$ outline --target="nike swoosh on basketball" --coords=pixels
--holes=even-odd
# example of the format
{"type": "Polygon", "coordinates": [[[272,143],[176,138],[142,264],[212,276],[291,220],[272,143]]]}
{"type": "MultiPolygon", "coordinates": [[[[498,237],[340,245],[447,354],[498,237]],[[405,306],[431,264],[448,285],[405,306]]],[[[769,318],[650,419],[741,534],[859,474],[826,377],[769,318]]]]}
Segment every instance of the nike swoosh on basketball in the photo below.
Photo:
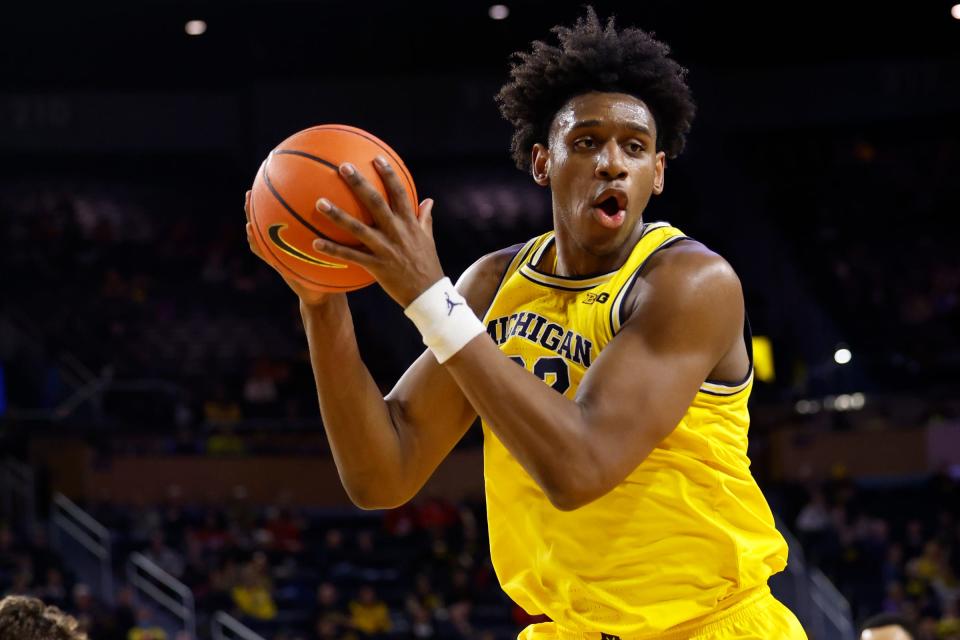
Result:
{"type": "Polygon", "coordinates": [[[272,242],[283,252],[291,256],[311,264],[328,268],[341,269],[347,268],[346,264],[331,262],[319,259],[305,253],[286,242],[279,233],[288,226],[281,222],[268,227],[268,235],[272,242]]]}

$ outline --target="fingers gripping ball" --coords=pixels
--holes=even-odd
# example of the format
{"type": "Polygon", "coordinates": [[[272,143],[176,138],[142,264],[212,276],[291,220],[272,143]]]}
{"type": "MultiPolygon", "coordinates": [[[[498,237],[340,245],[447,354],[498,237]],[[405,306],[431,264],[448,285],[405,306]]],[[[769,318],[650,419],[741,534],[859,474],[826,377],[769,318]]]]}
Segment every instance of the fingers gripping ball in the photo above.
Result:
{"type": "Polygon", "coordinates": [[[389,201],[389,195],[372,162],[379,154],[386,158],[399,178],[414,211],[418,210],[416,189],[411,175],[398,155],[381,140],[360,129],[344,125],[321,125],[298,132],[278,145],[261,165],[252,188],[249,211],[256,239],[265,259],[287,277],[292,277],[305,286],[319,291],[340,292],[355,290],[371,284],[375,279],[359,265],[323,254],[313,248],[313,239],[322,238],[353,247],[362,246],[353,236],[316,210],[317,199],[324,197],[346,212],[368,225],[372,224],[372,218],[337,172],[339,165],[347,161],[389,201]]]}

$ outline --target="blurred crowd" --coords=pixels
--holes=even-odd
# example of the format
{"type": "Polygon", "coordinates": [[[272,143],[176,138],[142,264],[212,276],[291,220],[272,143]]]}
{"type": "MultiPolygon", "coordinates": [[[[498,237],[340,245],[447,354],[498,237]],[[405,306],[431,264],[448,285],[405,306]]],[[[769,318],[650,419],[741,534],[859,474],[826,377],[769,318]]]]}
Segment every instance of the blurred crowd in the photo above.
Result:
{"type": "MultiPolygon", "coordinates": [[[[243,231],[242,192],[234,180],[210,181],[202,193],[194,193],[193,177],[180,172],[163,185],[101,181],[29,181],[0,188],[0,253],[5,271],[19,276],[0,281],[0,387],[11,406],[52,409],[80,384],[61,360],[65,353],[92,376],[107,382],[96,418],[108,417],[114,427],[207,423],[212,425],[266,419],[318,423],[312,381],[296,300],[273,271],[249,253],[243,231]],[[125,388],[124,381],[153,382],[125,388]]],[[[352,310],[365,357],[377,382],[388,389],[422,348],[415,330],[381,291],[372,288],[352,296],[352,310]]],[[[487,215],[438,222],[437,232],[448,269],[453,276],[485,252],[534,233],[530,223],[544,216],[520,216],[517,208],[531,198],[521,190],[493,187],[487,192],[505,215],[500,219],[487,215]]],[[[479,197],[476,188],[461,195],[470,203],[479,197]]],[[[458,194],[461,187],[454,183],[446,188],[458,194]]]]}
{"type": "MultiPolygon", "coordinates": [[[[452,504],[437,498],[422,498],[399,509],[383,512],[314,510],[293,507],[281,501],[265,508],[254,506],[240,494],[221,505],[185,504],[174,491],[163,504],[89,504],[86,508],[113,533],[114,575],[123,576],[123,561],[135,550],[189,588],[197,603],[199,635],[205,638],[214,612],[226,611],[265,637],[287,640],[361,640],[393,638],[511,640],[522,626],[542,619],[528,616],[502,593],[490,562],[482,504],[452,504]]],[[[943,472],[921,482],[875,485],[854,482],[839,469],[828,481],[770,488],[770,496],[799,539],[807,565],[821,569],[850,603],[855,622],[882,613],[903,615],[919,629],[917,640],[960,640],[960,480],[943,472]]],[[[0,528],[0,594],[34,595],[75,615],[96,640],[178,640],[160,611],[122,585],[108,604],[67,568],[64,557],[54,552],[41,529],[25,540],[6,525],[0,528]]]]}
{"type": "Polygon", "coordinates": [[[879,613],[901,614],[914,623],[922,636],[916,640],[960,640],[960,479],[941,472],[923,483],[872,486],[854,482],[839,468],[834,477],[824,483],[814,483],[807,487],[791,487],[793,530],[800,539],[808,563],[821,569],[848,599],[857,620],[879,613]]]}
{"type": "MultiPolygon", "coordinates": [[[[136,551],[191,589],[197,605],[199,633],[206,635],[213,612],[226,611],[265,637],[292,640],[362,640],[372,638],[438,638],[491,640],[514,637],[520,627],[533,619],[511,604],[499,588],[489,560],[484,514],[478,505],[454,505],[432,498],[382,514],[317,512],[277,506],[258,510],[241,499],[224,506],[185,505],[174,499],[163,505],[94,505],[90,511],[113,532],[114,558],[121,559],[136,551]]],[[[155,610],[136,604],[128,587],[119,590],[112,607],[92,597],[90,586],[75,581],[41,535],[21,545],[7,527],[0,538],[0,593],[32,594],[75,615],[93,638],[135,640],[166,639],[155,610]]]]}

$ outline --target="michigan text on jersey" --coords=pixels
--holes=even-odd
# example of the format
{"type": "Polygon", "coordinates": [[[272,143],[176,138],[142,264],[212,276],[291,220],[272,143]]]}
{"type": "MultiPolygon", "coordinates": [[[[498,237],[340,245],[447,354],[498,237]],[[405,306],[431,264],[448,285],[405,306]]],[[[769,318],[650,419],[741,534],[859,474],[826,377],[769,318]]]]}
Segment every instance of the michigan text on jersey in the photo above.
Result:
{"type": "Polygon", "coordinates": [[[514,336],[539,344],[545,348],[555,352],[568,360],[585,368],[591,365],[592,342],[572,330],[563,327],[536,313],[524,311],[490,320],[487,325],[487,332],[497,345],[501,345],[514,336]]]}

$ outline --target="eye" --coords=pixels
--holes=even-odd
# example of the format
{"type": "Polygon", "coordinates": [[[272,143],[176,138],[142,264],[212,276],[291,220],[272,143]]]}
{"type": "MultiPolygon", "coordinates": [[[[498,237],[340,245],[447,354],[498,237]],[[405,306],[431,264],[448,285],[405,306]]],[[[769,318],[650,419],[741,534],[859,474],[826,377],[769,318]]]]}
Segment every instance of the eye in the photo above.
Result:
{"type": "Polygon", "coordinates": [[[582,137],[575,140],[572,145],[574,149],[582,150],[583,149],[589,149],[594,148],[595,144],[593,139],[589,137],[582,137]]]}
{"type": "Polygon", "coordinates": [[[638,154],[643,152],[645,148],[643,144],[637,141],[631,141],[627,143],[626,147],[628,151],[633,154],[638,154]]]}

